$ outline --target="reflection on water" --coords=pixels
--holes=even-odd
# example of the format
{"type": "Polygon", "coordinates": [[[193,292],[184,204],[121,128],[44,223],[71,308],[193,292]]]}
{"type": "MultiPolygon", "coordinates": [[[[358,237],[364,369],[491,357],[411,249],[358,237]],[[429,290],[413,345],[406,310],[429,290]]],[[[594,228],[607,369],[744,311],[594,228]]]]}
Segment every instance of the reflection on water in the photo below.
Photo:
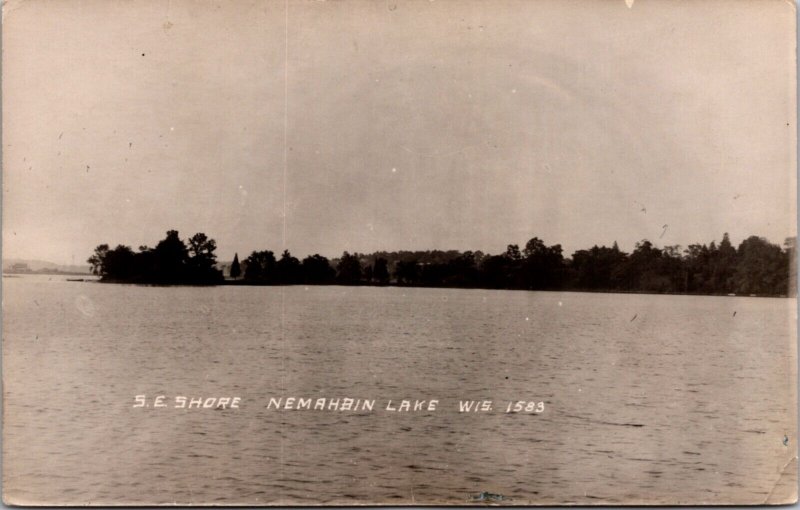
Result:
{"type": "Polygon", "coordinates": [[[162,288],[65,281],[58,277],[4,278],[4,480],[7,496],[20,503],[122,504],[197,503],[243,504],[376,503],[415,504],[489,502],[507,504],[554,503],[756,503],[784,495],[797,480],[790,461],[796,449],[794,410],[795,388],[794,299],[774,299],[393,288],[285,287],[162,288]],[[269,398],[290,397],[375,399],[375,411],[267,410],[269,398]],[[173,409],[174,398],[241,397],[238,409],[173,409]],[[392,412],[384,410],[387,400],[439,400],[436,411],[392,412]],[[504,413],[509,400],[543,401],[544,413],[504,413]],[[460,400],[493,400],[492,412],[458,413],[460,400]],[[154,409],[149,399],[164,394],[170,407],[154,409]],[[134,408],[136,395],[147,395],[148,408],[134,408]]]}

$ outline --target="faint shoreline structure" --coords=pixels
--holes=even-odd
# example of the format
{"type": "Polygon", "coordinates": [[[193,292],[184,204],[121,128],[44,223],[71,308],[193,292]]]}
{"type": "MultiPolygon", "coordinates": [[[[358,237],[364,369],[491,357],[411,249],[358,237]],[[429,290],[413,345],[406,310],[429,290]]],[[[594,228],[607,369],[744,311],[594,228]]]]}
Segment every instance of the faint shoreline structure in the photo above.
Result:
{"type": "Polygon", "coordinates": [[[8,269],[4,268],[2,273],[15,274],[24,274],[34,272],[30,268],[27,263],[14,263],[8,269]]]}
{"type": "Polygon", "coordinates": [[[85,271],[80,271],[80,266],[71,265],[69,266],[62,266],[52,263],[40,261],[5,261],[2,270],[2,275],[58,275],[81,276],[91,275],[87,266],[85,271]]]}

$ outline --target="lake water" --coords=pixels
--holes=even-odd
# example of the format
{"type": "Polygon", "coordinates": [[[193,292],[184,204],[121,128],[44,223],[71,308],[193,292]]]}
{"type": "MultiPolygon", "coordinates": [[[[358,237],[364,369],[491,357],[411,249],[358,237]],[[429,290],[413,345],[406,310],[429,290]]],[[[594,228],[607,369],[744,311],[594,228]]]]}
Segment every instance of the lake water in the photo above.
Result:
{"type": "Polygon", "coordinates": [[[6,497],[17,503],[107,504],[313,504],[318,503],[467,504],[484,491],[502,496],[501,504],[757,503],[791,498],[796,482],[794,299],[667,296],[441,289],[317,287],[263,287],[165,288],[66,281],[60,276],[3,277],[5,423],[3,448],[6,497]],[[294,397],[375,399],[374,411],[268,410],[269,399],[294,397]],[[175,409],[174,398],[240,397],[239,409],[175,409]],[[389,400],[439,400],[436,410],[401,413],[384,409],[389,400]],[[508,401],[545,402],[542,413],[504,413],[508,401]],[[492,400],[492,411],[459,413],[459,400],[492,400]],[[165,395],[166,409],[151,406],[156,395],[165,395]],[[147,407],[134,407],[136,395],[146,395],[147,407]]]}

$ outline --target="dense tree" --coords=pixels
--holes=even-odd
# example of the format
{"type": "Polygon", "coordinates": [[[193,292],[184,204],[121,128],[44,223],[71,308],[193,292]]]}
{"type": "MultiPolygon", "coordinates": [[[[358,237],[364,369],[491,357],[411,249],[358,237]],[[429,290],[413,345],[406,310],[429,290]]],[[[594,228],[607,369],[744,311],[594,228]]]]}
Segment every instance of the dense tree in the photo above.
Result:
{"type": "Polygon", "coordinates": [[[241,268],[240,263],[238,257],[238,253],[235,253],[234,259],[231,265],[230,270],[230,277],[234,279],[238,278],[241,274],[241,268]]]}
{"type": "Polygon", "coordinates": [[[534,237],[526,244],[524,251],[523,275],[525,288],[534,290],[559,288],[562,284],[564,269],[564,261],[561,244],[548,247],[542,240],[534,237]]]}
{"type": "Polygon", "coordinates": [[[519,246],[515,244],[511,244],[507,246],[506,254],[506,258],[512,261],[518,261],[522,260],[522,255],[520,251],[519,246]]]}
{"type": "Polygon", "coordinates": [[[216,268],[216,242],[212,239],[208,238],[204,233],[197,233],[189,239],[189,245],[188,249],[189,255],[188,266],[188,270],[190,274],[189,278],[193,280],[211,281],[215,279],[218,271],[216,268]]]}
{"type": "Polygon", "coordinates": [[[477,265],[481,258],[471,251],[467,251],[447,263],[445,267],[445,277],[443,284],[456,287],[474,287],[478,285],[479,279],[479,274],[477,265]]]}
{"type": "Polygon", "coordinates": [[[401,260],[396,264],[395,277],[398,284],[405,285],[413,285],[418,279],[418,262],[415,260],[404,261],[406,260],[401,260]]]}
{"type": "Polygon", "coordinates": [[[345,285],[353,285],[357,284],[361,281],[362,271],[359,259],[354,253],[352,255],[345,251],[342,256],[337,266],[337,271],[336,278],[338,283],[345,285]]]}
{"type": "Polygon", "coordinates": [[[684,268],[686,276],[685,287],[687,292],[708,293],[713,292],[712,263],[713,253],[706,244],[691,244],[684,252],[684,268]]]}
{"type": "Polygon", "coordinates": [[[205,270],[214,267],[216,263],[216,254],[214,253],[216,249],[216,243],[213,239],[209,239],[204,233],[197,233],[189,239],[189,247],[188,249],[190,257],[189,261],[192,266],[205,270]]]}
{"type": "Polygon", "coordinates": [[[390,277],[388,269],[388,263],[386,259],[380,257],[375,260],[372,273],[372,277],[374,281],[381,285],[384,285],[388,283],[390,277]]]}
{"type": "Polygon", "coordinates": [[[723,233],[723,238],[718,247],[713,254],[712,275],[712,287],[724,293],[734,292],[734,283],[733,278],[737,268],[737,252],[730,242],[728,233],[723,233]]]}
{"type": "Polygon", "coordinates": [[[514,273],[517,268],[518,261],[510,258],[505,254],[501,255],[487,256],[482,262],[480,270],[480,286],[490,288],[500,289],[503,288],[511,288],[514,281],[514,273]]]}
{"type": "Polygon", "coordinates": [[[308,284],[329,284],[333,282],[336,273],[329,260],[321,255],[316,254],[305,258],[302,262],[301,266],[304,282],[308,284]]]}
{"type": "Polygon", "coordinates": [[[188,263],[189,257],[188,250],[184,242],[180,239],[178,231],[170,230],[167,234],[166,238],[160,241],[153,250],[154,258],[154,271],[155,279],[160,282],[171,283],[177,283],[185,280],[187,273],[186,267],[188,263]]]}
{"type": "Polygon", "coordinates": [[[94,275],[104,276],[105,272],[105,259],[109,250],[109,244],[101,244],[96,247],[93,254],[87,261],[90,265],[91,271],[94,275]]]}
{"type": "Polygon", "coordinates": [[[631,291],[642,290],[650,292],[664,292],[668,287],[668,283],[662,276],[660,272],[660,262],[662,255],[662,251],[654,246],[650,241],[646,239],[636,243],[634,251],[615,270],[614,277],[618,280],[622,290],[631,291]]]}
{"type": "Polygon", "coordinates": [[[108,251],[105,257],[103,265],[104,271],[107,276],[116,280],[128,280],[136,276],[137,270],[135,263],[135,254],[129,246],[119,245],[114,249],[108,251]]]}
{"type": "Polygon", "coordinates": [[[222,273],[215,266],[214,252],[216,245],[213,239],[209,239],[205,234],[199,233],[192,237],[191,257],[187,247],[180,238],[177,231],[169,230],[165,238],[152,249],[141,245],[137,254],[129,246],[119,245],[111,251],[107,244],[99,245],[88,260],[94,273],[101,276],[102,280],[141,283],[170,284],[213,284],[222,280],[222,273]]]}
{"type": "Polygon", "coordinates": [[[737,263],[731,280],[736,293],[743,294],[785,294],[788,288],[789,278],[789,255],[779,247],[762,238],[752,236],[741,243],[736,253],[737,263]]]}
{"type": "Polygon", "coordinates": [[[303,280],[303,276],[301,272],[301,264],[299,260],[291,255],[288,250],[284,250],[282,255],[275,265],[276,275],[276,282],[280,284],[300,284],[303,280]]]}
{"type": "Polygon", "coordinates": [[[572,261],[570,269],[573,281],[573,287],[584,290],[605,289],[611,290],[620,288],[618,268],[622,267],[627,255],[619,250],[615,242],[612,248],[595,246],[588,250],[578,250],[572,256],[572,261]]]}
{"type": "Polygon", "coordinates": [[[275,283],[275,269],[276,261],[273,251],[253,251],[249,257],[245,260],[246,265],[244,279],[249,282],[266,284],[275,283]]]}

